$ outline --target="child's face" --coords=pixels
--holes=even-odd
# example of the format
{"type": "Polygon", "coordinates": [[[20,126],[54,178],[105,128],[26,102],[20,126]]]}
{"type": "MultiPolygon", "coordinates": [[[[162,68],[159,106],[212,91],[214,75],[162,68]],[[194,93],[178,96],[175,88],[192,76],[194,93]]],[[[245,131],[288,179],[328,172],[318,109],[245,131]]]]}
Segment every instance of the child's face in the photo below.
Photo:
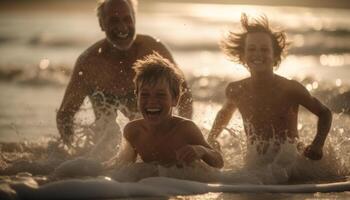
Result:
{"type": "Polygon", "coordinates": [[[176,106],[177,102],[171,93],[168,81],[160,80],[153,85],[145,83],[139,86],[138,96],[138,105],[144,119],[149,123],[154,125],[162,122],[172,116],[172,106],[176,106]]]}
{"type": "Polygon", "coordinates": [[[258,33],[249,33],[246,38],[244,50],[244,57],[243,55],[244,62],[248,67],[251,72],[254,73],[264,72],[273,70],[273,68],[275,60],[272,42],[271,37],[266,33],[260,32],[256,32],[258,33]]]}

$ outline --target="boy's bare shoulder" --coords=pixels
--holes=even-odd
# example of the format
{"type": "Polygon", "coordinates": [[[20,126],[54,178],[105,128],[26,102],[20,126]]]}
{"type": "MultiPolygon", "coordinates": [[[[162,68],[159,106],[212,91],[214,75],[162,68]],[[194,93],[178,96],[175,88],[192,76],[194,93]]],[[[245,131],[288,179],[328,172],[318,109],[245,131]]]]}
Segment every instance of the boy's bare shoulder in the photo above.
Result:
{"type": "Polygon", "coordinates": [[[242,92],[246,91],[247,87],[249,83],[250,78],[246,78],[238,81],[232,82],[230,82],[226,88],[226,92],[225,90],[226,95],[228,98],[232,98],[236,97],[240,94],[242,94],[242,92]]]}
{"type": "Polygon", "coordinates": [[[306,88],[299,82],[295,80],[289,79],[280,76],[279,75],[277,79],[278,83],[278,87],[279,86],[281,90],[285,91],[288,96],[292,99],[296,100],[301,98],[310,96],[310,94],[306,88]]]}
{"type": "Polygon", "coordinates": [[[197,129],[198,127],[193,121],[188,119],[177,116],[174,116],[174,118],[176,126],[175,128],[178,130],[185,131],[197,129]]]}
{"type": "Polygon", "coordinates": [[[141,119],[139,119],[131,121],[125,125],[124,130],[124,136],[129,142],[134,141],[140,131],[140,130],[143,126],[144,123],[142,122],[145,120],[141,119]]]}
{"type": "Polygon", "coordinates": [[[297,81],[292,79],[288,79],[284,77],[280,76],[277,76],[276,75],[277,79],[279,86],[280,86],[290,91],[291,92],[303,91],[307,89],[302,85],[302,84],[297,81]]]}

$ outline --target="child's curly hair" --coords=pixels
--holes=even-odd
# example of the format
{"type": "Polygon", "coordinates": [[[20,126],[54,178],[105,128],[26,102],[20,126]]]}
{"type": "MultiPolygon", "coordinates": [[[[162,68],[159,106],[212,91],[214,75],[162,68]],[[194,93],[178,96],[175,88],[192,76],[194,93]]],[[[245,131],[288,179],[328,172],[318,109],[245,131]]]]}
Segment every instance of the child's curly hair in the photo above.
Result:
{"type": "Polygon", "coordinates": [[[247,15],[242,12],[241,19],[242,32],[238,32],[229,31],[228,36],[223,39],[220,43],[220,47],[224,53],[228,56],[230,60],[246,65],[243,60],[246,38],[249,33],[255,33],[260,32],[267,33],[271,37],[275,59],[274,66],[278,67],[282,59],[285,55],[289,44],[286,40],[286,36],[285,31],[276,31],[271,29],[267,18],[264,14],[258,18],[254,18],[253,22],[249,22],[247,15]]]}

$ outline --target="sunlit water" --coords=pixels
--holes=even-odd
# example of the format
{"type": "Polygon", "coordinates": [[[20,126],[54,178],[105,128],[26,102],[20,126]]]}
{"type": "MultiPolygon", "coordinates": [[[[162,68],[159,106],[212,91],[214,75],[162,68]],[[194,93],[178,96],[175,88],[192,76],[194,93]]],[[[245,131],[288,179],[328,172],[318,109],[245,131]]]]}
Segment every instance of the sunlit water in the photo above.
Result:
{"type": "MultiPolygon", "coordinates": [[[[248,72],[242,66],[232,63],[219,51],[217,43],[228,28],[238,27],[240,12],[256,15],[263,12],[271,19],[272,24],[286,29],[289,38],[293,43],[289,55],[282,63],[277,73],[300,81],[316,96],[328,105],[344,109],[344,113],[334,113],[332,128],[324,150],[325,154],[322,161],[312,162],[302,157],[293,145],[285,145],[279,154],[271,156],[276,159],[267,158],[271,164],[252,167],[247,165],[251,159],[259,159],[258,155],[249,154],[239,113],[235,114],[228,127],[229,131],[225,131],[220,136],[225,162],[224,175],[218,175],[216,171],[200,173],[200,167],[186,171],[175,169],[167,171],[158,167],[156,171],[159,175],[200,180],[204,177],[220,182],[231,183],[300,183],[319,183],[334,182],[348,179],[350,164],[350,130],[349,103],[333,100],[336,96],[349,90],[350,78],[350,26],[348,10],[283,7],[276,7],[200,4],[158,3],[147,5],[140,4],[137,25],[139,32],[150,34],[159,38],[169,46],[193,89],[195,98],[194,119],[206,135],[223,100],[223,92],[227,82],[247,76],[248,72]]],[[[84,149],[90,143],[77,143],[76,149],[69,152],[53,138],[58,136],[55,121],[56,111],[60,104],[73,64],[80,53],[91,44],[104,35],[100,31],[92,7],[91,10],[64,13],[63,11],[20,12],[12,11],[0,13],[0,81],[0,136],[2,156],[0,162],[2,174],[15,174],[21,171],[28,171],[34,174],[39,183],[50,181],[38,174],[50,174],[58,164],[77,155],[84,155],[84,149]]],[[[302,109],[298,127],[301,141],[307,144],[311,142],[316,132],[316,118],[302,109]]],[[[94,118],[88,101],[78,116],[77,131],[83,142],[94,118]]],[[[303,198],[346,198],[347,193],[340,194],[303,194],[294,196],[286,194],[264,194],[263,198],[269,199],[274,198],[298,199],[303,198]]],[[[238,199],[255,198],[255,195],[239,195],[224,193],[208,193],[204,195],[190,196],[188,199],[238,199]]],[[[117,120],[122,128],[127,121],[120,113],[117,120]]],[[[169,199],[187,199],[182,196],[169,199]]]]}

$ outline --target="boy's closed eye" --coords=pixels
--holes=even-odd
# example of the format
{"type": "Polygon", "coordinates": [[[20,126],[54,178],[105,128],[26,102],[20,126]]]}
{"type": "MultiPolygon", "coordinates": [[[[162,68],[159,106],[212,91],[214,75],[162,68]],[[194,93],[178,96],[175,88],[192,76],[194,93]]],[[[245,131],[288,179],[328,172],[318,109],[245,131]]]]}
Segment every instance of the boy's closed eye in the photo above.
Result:
{"type": "Polygon", "coordinates": [[[269,52],[270,50],[270,49],[266,47],[262,47],[261,50],[263,52],[269,52]]]}

